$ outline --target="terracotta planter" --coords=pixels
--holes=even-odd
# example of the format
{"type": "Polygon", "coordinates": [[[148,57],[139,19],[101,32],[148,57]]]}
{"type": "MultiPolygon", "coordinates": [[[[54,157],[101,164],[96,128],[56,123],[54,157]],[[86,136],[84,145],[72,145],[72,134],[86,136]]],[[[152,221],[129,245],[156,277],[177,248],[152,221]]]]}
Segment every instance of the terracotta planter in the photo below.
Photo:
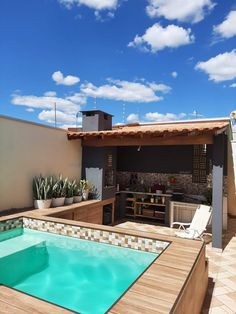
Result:
{"type": "Polygon", "coordinates": [[[68,197],[70,198],[65,198],[65,203],[63,204],[68,205],[74,204],[73,203],[73,199],[75,198],[72,197],[68,197]]]}
{"type": "Polygon", "coordinates": [[[52,199],[48,199],[50,200],[35,200],[34,203],[34,207],[37,209],[45,209],[50,208],[52,201],[52,199]]]}
{"type": "Polygon", "coordinates": [[[59,198],[52,198],[52,207],[58,207],[63,206],[65,201],[65,197],[61,197],[59,198]]]}
{"type": "Polygon", "coordinates": [[[78,203],[82,201],[82,196],[74,196],[73,201],[74,203],[78,203]]]}

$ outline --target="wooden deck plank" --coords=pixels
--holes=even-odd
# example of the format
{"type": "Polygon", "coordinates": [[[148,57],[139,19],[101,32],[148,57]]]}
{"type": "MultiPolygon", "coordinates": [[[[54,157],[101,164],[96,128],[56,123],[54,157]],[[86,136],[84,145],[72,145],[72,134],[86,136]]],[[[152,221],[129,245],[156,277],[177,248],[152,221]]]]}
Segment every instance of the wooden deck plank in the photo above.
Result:
{"type": "Polygon", "coordinates": [[[24,314],[28,313],[32,314],[30,312],[25,309],[24,310],[16,307],[7,303],[6,303],[2,301],[0,301],[0,313],[3,314],[24,314]]]}
{"type": "Polygon", "coordinates": [[[153,297],[167,301],[170,301],[174,304],[178,296],[180,291],[184,286],[185,281],[187,279],[187,275],[185,279],[185,280],[178,280],[180,281],[172,280],[168,280],[167,278],[159,279],[159,280],[155,278],[147,276],[144,276],[140,282],[135,285],[129,290],[134,291],[135,291],[145,295],[150,295],[150,293],[153,297]]]}
{"type": "Polygon", "coordinates": [[[138,293],[146,297],[151,295],[153,299],[157,299],[158,304],[160,300],[165,301],[172,304],[174,303],[178,295],[179,290],[175,287],[171,287],[163,286],[163,282],[162,284],[162,288],[161,290],[161,285],[157,283],[154,282],[156,281],[150,281],[148,284],[148,281],[143,280],[140,282],[135,284],[130,290],[130,292],[133,292],[138,293]]]}
{"type": "Polygon", "coordinates": [[[183,280],[188,274],[189,273],[185,270],[177,269],[170,268],[164,265],[160,265],[154,264],[145,272],[144,276],[150,276],[153,278],[163,280],[168,279],[166,278],[173,280],[183,280]]]}
{"type": "MultiPolygon", "coordinates": [[[[0,286],[0,304],[5,303],[18,309],[21,314],[20,310],[24,311],[24,313],[28,312],[31,314],[63,314],[67,314],[72,313],[71,311],[46,302],[23,293],[9,288],[4,286],[0,286]]],[[[7,312],[5,313],[12,314],[12,312],[11,312],[7,312]]],[[[2,313],[1,310],[0,308],[0,313],[2,313]]]]}
{"type": "Polygon", "coordinates": [[[130,291],[127,295],[123,296],[121,300],[111,309],[111,313],[118,314],[137,314],[141,313],[145,314],[164,313],[169,313],[171,309],[172,305],[171,303],[164,301],[160,299],[153,298],[152,296],[145,296],[138,294],[140,293],[132,292],[130,291]]]}

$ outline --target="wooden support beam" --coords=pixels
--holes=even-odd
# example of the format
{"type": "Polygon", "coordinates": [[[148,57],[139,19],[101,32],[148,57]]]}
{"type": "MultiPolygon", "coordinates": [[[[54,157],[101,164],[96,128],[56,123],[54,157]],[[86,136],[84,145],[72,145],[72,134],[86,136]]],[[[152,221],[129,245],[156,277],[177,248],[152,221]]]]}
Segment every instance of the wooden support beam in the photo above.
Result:
{"type": "Polygon", "coordinates": [[[145,136],[141,138],[125,136],[124,138],[106,138],[106,136],[103,140],[96,138],[87,138],[82,140],[82,145],[85,146],[101,147],[108,146],[144,146],[167,145],[186,145],[209,144],[213,144],[213,138],[212,134],[204,134],[206,135],[190,136],[185,136],[155,137],[145,136]]]}

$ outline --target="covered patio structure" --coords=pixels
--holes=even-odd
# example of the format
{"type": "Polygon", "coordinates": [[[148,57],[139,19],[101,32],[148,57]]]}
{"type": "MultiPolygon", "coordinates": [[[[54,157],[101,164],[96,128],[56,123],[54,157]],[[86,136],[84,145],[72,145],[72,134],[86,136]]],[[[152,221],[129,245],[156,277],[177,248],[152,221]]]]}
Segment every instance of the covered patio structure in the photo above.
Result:
{"type": "MultiPolygon", "coordinates": [[[[191,147],[192,155],[192,160],[189,161],[193,166],[191,174],[193,182],[199,181],[201,183],[202,178],[210,177],[210,184],[212,188],[212,204],[213,208],[212,227],[212,247],[222,249],[223,215],[224,177],[227,178],[227,164],[228,158],[227,149],[227,145],[230,139],[231,128],[229,119],[208,119],[206,120],[178,121],[165,123],[145,124],[134,124],[119,126],[114,126],[109,130],[90,131],[76,130],[68,131],[68,139],[73,140],[80,139],[83,147],[83,156],[88,150],[95,155],[98,150],[110,148],[114,148],[115,159],[118,159],[118,165],[120,156],[126,151],[126,156],[131,156],[126,158],[127,162],[131,164],[136,162],[134,151],[131,155],[127,149],[128,148],[136,147],[135,151],[139,151],[143,147],[145,152],[145,147],[154,147],[158,157],[158,148],[162,151],[169,147],[175,148],[181,146],[183,160],[186,159],[184,147],[191,147]]],[[[172,161],[173,165],[181,161],[181,152],[177,161],[173,155],[172,161]]],[[[155,160],[150,159],[151,164],[155,165],[155,160]]],[[[143,162],[145,163],[145,155],[143,155],[143,162]]]]}

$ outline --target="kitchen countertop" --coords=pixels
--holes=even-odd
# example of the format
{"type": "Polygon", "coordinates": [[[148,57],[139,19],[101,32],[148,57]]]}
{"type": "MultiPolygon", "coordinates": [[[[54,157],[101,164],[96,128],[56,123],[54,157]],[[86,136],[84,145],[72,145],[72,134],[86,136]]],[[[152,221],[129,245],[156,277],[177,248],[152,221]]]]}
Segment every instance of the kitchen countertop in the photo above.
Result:
{"type": "Polygon", "coordinates": [[[159,196],[172,197],[172,195],[171,194],[155,193],[145,192],[141,192],[131,191],[124,190],[116,192],[116,194],[124,193],[125,194],[129,194],[129,193],[133,194],[148,195],[154,195],[159,196]]]}

